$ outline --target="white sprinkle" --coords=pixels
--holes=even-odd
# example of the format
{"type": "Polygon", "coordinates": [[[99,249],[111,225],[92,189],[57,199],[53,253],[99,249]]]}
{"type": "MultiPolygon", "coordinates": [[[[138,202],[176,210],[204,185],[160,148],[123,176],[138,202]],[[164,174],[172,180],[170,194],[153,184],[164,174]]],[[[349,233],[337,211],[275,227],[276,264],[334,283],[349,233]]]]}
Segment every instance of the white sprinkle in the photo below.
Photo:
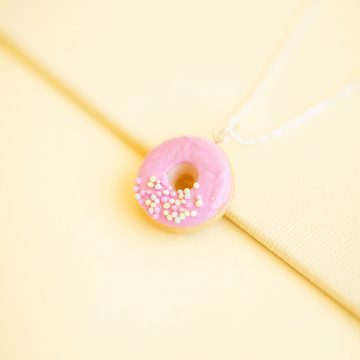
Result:
{"type": "Polygon", "coordinates": [[[169,191],[168,190],[164,190],[163,193],[166,197],[167,196],[169,195],[169,191]]]}
{"type": "Polygon", "coordinates": [[[136,194],[135,197],[136,200],[140,200],[141,196],[138,194],[136,194]]]}
{"type": "MultiPolygon", "coordinates": [[[[195,217],[197,215],[197,211],[193,210],[192,212],[191,210],[191,214],[190,212],[191,217],[195,217]]],[[[186,214],[185,213],[185,215],[186,215],[186,214]]]]}
{"type": "Polygon", "coordinates": [[[198,189],[200,187],[199,183],[194,183],[193,187],[196,189],[198,189]]]}
{"type": "Polygon", "coordinates": [[[174,223],[180,223],[181,222],[181,218],[180,217],[176,217],[174,221],[176,222],[174,223]]]}

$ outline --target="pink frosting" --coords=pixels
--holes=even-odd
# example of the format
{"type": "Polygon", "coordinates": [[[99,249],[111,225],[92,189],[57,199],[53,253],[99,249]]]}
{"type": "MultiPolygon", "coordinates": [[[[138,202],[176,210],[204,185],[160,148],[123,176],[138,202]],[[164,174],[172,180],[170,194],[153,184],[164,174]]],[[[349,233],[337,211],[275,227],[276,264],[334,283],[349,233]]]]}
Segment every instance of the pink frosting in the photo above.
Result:
{"type": "MultiPolygon", "coordinates": [[[[172,139],[164,142],[150,151],[146,157],[138,173],[136,184],[137,189],[135,197],[139,200],[140,196],[143,201],[139,203],[149,216],[160,223],[173,228],[185,228],[198,226],[210,220],[217,215],[219,211],[224,212],[226,208],[231,200],[232,182],[231,168],[228,159],[218,145],[204,138],[187,136],[172,139]],[[170,220],[163,214],[164,209],[163,196],[160,197],[160,203],[156,205],[156,216],[152,215],[151,206],[145,203],[147,199],[151,199],[152,195],[159,191],[155,189],[156,181],[151,189],[147,185],[152,176],[161,181],[162,191],[167,190],[171,191],[171,187],[168,183],[167,172],[175,166],[184,162],[190,164],[198,171],[198,178],[196,182],[199,184],[199,188],[194,188],[190,189],[191,198],[186,200],[185,209],[191,212],[195,209],[197,213],[195,217],[189,216],[184,219],[179,218],[170,220]],[[203,204],[200,208],[195,205],[195,204],[200,198],[203,204]]],[[[170,215],[174,212],[171,206],[168,210],[170,215]]],[[[179,199],[179,193],[176,193],[175,200],[179,199]]]]}

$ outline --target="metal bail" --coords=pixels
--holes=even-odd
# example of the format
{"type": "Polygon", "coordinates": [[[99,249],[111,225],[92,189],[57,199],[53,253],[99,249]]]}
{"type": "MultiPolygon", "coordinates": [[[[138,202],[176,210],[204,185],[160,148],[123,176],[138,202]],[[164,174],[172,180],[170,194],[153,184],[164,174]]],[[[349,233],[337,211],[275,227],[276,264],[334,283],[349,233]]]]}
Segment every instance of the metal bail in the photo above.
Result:
{"type": "Polygon", "coordinates": [[[226,129],[222,130],[216,130],[213,134],[214,140],[216,144],[218,144],[224,142],[228,140],[228,133],[226,129]]]}

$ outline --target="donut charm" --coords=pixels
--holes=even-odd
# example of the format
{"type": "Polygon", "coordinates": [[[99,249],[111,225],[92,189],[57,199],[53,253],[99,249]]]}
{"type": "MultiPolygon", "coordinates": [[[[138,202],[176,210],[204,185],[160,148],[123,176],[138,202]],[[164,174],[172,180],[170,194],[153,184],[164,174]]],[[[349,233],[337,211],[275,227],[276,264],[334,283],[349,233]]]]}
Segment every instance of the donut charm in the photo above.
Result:
{"type": "Polygon", "coordinates": [[[139,170],[134,189],[136,193],[135,198],[151,220],[166,230],[178,233],[191,232],[205,228],[221,218],[232,199],[234,190],[232,170],[227,157],[218,145],[206,139],[198,137],[185,136],[172,139],[164,142],[149,152],[139,170]]]}

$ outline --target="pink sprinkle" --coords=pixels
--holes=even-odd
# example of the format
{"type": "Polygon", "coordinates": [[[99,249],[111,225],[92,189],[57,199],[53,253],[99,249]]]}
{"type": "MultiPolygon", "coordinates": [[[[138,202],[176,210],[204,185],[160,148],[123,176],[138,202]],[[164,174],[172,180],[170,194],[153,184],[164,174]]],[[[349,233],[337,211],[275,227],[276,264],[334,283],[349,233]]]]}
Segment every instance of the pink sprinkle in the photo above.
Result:
{"type": "Polygon", "coordinates": [[[141,190],[139,194],[140,196],[144,196],[145,194],[145,190],[141,190]]]}
{"type": "Polygon", "coordinates": [[[174,191],[171,191],[170,195],[173,197],[174,197],[178,194],[174,191]]]}
{"type": "Polygon", "coordinates": [[[158,199],[156,199],[153,201],[157,204],[159,204],[160,200],[158,199]]]}
{"type": "Polygon", "coordinates": [[[165,179],[162,179],[161,182],[162,185],[164,186],[166,183],[165,179]]]}
{"type": "Polygon", "coordinates": [[[170,204],[174,204],[175,202],[175,200],[174,199],[170,199],[169,202],[170,204]]]}
{"type": "Polygon", "coordinates": [[[169,195],[169,191],[168,190],[164,190],[163,193],[164,195],[168,196],[169,195]]]}
{"type": "Polygon", "coordinates": [[[151,190],[149,188],[147,191],[146,189],[146,194],[151,194],[151,190]]]}
{"type": "Polygon", "coordinates": [[[164,196],[164,197],[161,198],[161,203],[166,203],[168,199],[168,198],[164,196]]]}
{"type": "Polygon", "coordinates": [[[141,199],[137,201],[139,202],[138,203],[139,205],[143,205],[143,200],[141,199]]]}
{"type": "Polygon", "coordinates": [[[174,209],[174,211],[178,210],[178,207],[176,205],[172,205],[171,207],[173,211],[174,209]]]}
{"type": "Polygon", "coordinates": [[[172,186],[168,186],[168,190],[171,191],[173,189],[172,186]]]}
{"type": "Polygon", "coordinates": [[[154,210],[151,206],[149,209],[149,213],[152,214],[154,214],[154,210]]]}
{"type": "Polygon", "coordinates": [[[180,207],[179,210],[180,213],[182,213],[186,210],[182,207],[180,207]]]}
{"type": "Polygon", "coordinates": [[[197,195],[196,198],[196,200],[201,200],[202,198],[202,196],[201,195],[197,195]]]}
{"type": "Polygon", "coordinates": [[[192,206],[192,204],[190,203],[186,203],[185,206],[186,207],[188,208],[192,206]]]}
{"type": "Polygon", "coordinates": [[[159,213],[160,212],[160,208],[159,207],[155,207],[154,209],[155,213],[159,213]]]}
{"type": "Polygon", "coordinates": [[[133,188],[134,192],[138,192],[139,190],[139,188],[140,187],[136,186],[133,188]]]}
{"type": "Polygon", "coordinates": [[[184,199],[182,199],[181,202],[182,204],[186,204],[186,200],[184,199]]]}
{"type": "Polygon", "coordinates": [[[156,220],[157,219],[159,218],[159,215],[156,213],[151,217],[156,220]]]}
{"type": "Polygon", "coordinates": [[[161,197],[161,195],[162,195],[160,191],[157,191],[156,194],[157,197],[161,197]]]}
{"type": "Polygon", "coordinates": [[[156,183],[159,184],[161,184],[159,183],[161,182],[159,178],[157,181],[156,179],[156,183]]]}
{"type": "Polygon", "coordinates": [[[141,178],[136,178],[135,180],[136,184],[141,184],[141,178]]]}
{"type": "Polygon", "coordinates": [[[155,184],[155,189],[158,190],[162,189],[162,185],[161,184],[157,184],[156,186],[155,184]]]}

